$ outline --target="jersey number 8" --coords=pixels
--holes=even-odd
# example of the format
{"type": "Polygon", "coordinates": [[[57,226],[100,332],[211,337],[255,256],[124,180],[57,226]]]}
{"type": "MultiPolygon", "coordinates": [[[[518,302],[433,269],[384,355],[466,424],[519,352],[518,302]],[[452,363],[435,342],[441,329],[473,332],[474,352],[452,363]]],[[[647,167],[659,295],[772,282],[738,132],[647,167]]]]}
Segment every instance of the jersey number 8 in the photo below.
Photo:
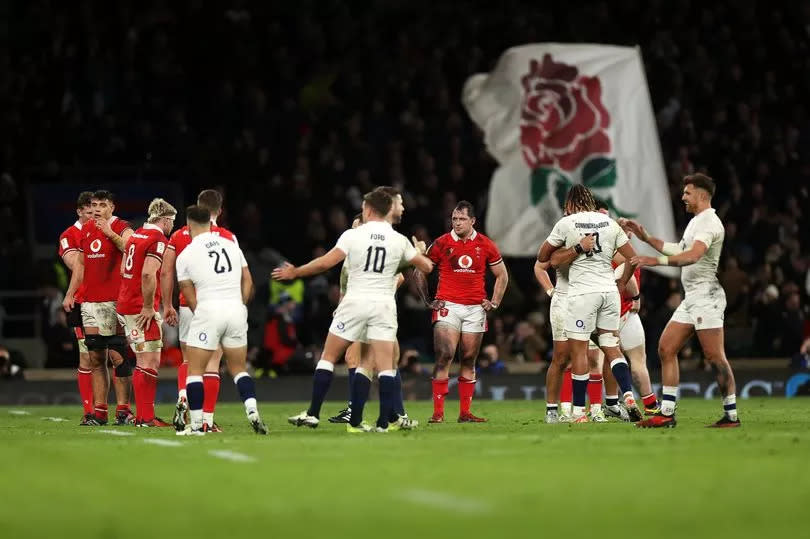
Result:
{"type": "Polygon", "coordinates": [[[135,244],[130,244],[130,245],[127,251],[127,255],[125,261],[125,269],[128,271],[132,270],[134,263],[134,256],[136,248],[135,244]]]}

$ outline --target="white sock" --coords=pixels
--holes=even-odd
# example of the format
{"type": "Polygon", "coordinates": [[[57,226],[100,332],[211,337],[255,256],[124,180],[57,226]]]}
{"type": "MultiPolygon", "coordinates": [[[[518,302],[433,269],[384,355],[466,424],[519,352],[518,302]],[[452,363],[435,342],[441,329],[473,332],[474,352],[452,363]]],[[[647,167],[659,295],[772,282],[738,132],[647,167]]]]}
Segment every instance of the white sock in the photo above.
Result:
{"type": "Polygon", "coordinates": [[[572,403],[570,402],[564,402],[560,403],[560,411],[561,415],[571,415],[572,413],[572,403]]]}
{"type": "Polygon", "coordinates": [[[316,370],[326,370],[332,372],[334,372],[334,364],[331,362],[330,362],[323,359],[320,359],[316,366],[316,370]]]}
{"type": "Polygon", "coordinates": [[[678,386],[663,386],[662,390],[661,413],[666,416],[670,416],[674,415],[678,392],[678,386]]]}
{"type": "Polygon", "coordinates": [[[244,403],[246,412],[248,415],[254,412],[257,412],[257,400],[254,398],[249,398],[244,401],[244,403]]]}
{"type": "Polygon", "coordinates": [[[626,403],[628,399],[633,399],[634,402],[635,400],[634,395],[632,391],[627,391],[629,392],[624,393],[622,398],[626,403]]]}
{"type": "Polygon", "coordinates": [[[724,398],[723,399],[723,405],[725,413],[731,421],[736,421],[738,418],[736,406],[736,394],[731,394],[724,398]]]}
{"type": "Polygon", "coordinates": [[[573,417],[580,417],[585,415],[585,407],[579,406],[573,406],[573,417]]]}
{"type": "Polygon", "coordinates": [[[201,430],[204,422],[203,417],[203,413],[201,409],[197,410],[190,410],[190,414],[191,426],[192,430],[201,430]]]}
{"type": "Polygon", "coordinates": [[[208,427],[213,426],[214,420],[213,421],[214,416],[214,412],[203,412],[203,415],[202,415],[204,423],[209,425],[210,426],[208,427]]]}
{"type": "Polygon", "coordinates": [[[602,406],[599,402],[595,404],[591,404],[590,407],[590,412],[593,416],[593,414],[597,414],[601,412],[602,406]]]}

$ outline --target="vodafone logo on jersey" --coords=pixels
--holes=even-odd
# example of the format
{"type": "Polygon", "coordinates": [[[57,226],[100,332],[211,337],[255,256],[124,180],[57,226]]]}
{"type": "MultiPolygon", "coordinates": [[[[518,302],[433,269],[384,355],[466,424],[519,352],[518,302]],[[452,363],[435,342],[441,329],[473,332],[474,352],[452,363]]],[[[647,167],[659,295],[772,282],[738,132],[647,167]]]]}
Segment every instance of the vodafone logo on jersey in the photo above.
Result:
{"type": "Polygon", "coordinates": [[[458,257],[457,262],[458,268],[454,268],[454,272],[465,273],[475,273],[475,270],[471,268],[473,264],[473,260],[471,256],[465,254],[458,257]]]}
{"type": "Polygon", "coordinates": [[[90,249],[93,254],[88,255],[88,258],[101,258],[105,257],[105,253],[98,253],[101,249],[102,245],[102,240],[97,238],[90,243],[90,249]]]}

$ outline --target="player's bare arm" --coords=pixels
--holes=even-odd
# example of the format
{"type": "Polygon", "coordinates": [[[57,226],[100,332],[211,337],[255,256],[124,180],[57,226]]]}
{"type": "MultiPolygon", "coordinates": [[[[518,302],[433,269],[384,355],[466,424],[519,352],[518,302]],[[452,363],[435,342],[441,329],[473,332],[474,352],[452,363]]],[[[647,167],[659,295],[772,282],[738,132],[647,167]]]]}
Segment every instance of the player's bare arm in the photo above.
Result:
{"type": "Polygon", "coordinates": [[[595,242],[595,236],[591,234],[585,234],[581,240],[580,243],[569,248],[558,248],[551,254],[550,261],[552,267],[557,268],[569,265],[581,254],[590,252],[594,248],[595,242]]]}
{"type": "Polygon", "coordinates": [[[707,245],[700,241],[695,241],[689,250],[671,256],[663,255],[658,257],[644,256],[637,256],[632,259],[632,263],[642,267],[647,266],[668,266],[681,267],[696,264],[708,249],[707,245]]]}
{"type": "Polygon", "coordinates": [[[432,261],[425,255],[420,253],[415,256],[410,262],[411,265],[424,274],[428,274],[432,272],[434,265],[432,261]]]}
{"type": "Polygon", "coordinates": [[[122,231],[121,235],[119,235],[112,230],[109,220],[104,218],[96,218],[96,226],[112,241],[121,252],[125,251],[126,242],[133,233],[133,229],[129,228],[122,231]]]}
{"type": "Polygon", "coordinates": [[[665,255],[675,255],[681,252],[679,244],[667,242],[659,238],[650,235],[643,226],[635,220],[623,218],[619,218],[617,222],[626,232],[637,235],[640,240],[648,244],[661,253],[665,255]]]}
{"type": "Polygon", "coordinates": [[[628,282],[633,275],[637,265],[634,261],[636,255],[635,251],[629,241],[617,249],[627,261],[628,259],[632,262],[624,264],[624,270],[620,278],[617,282],[620,290],[624,290],[628,282]]]}
{"type": "Polygon", "coordinates": [[[248,305],[253,297],[254,291],[252,276],[248,267],[244,266],[242,269],[241,282],[241,292],[243,304],[248,305]]]}
{"type": "Polygon", "coordinates": [[[78,251],[69,251],[63,257],[66,266],[72,271],[68,289],[63,302],[63,307],[66,312],[71,312],[75,303],[74,298],[76,292],[80,286],[84,277],[84,254],[78,251]]]}
{"type": "MultiPolygon", "coordinates": [[[[534,274],[537,281],[543,290],[548,296],[552,296],[554,292],[554,287],[548,274],[548,270],[550,266],[550,261],[542,262],[537,259],[534,265],[534,274]]],[[[538,258],[540,253],[538,252],[538,258]]]]}
{"type": "Polygon", "coordinates": [[[298,267],[286,262],[280,267],[273,270],[272,277],[275,280],[290,280],[313,276],[325,272],[343,261],[346,257],[346,253],[337,247],[333,247],[330,251],[302,266],[298,267]]]}
{"type": "Polygon", "coordinates": [[[136,322],[139,327],[148,330],[156,314],[154,307],[155,294],[157,288],[156,275],[160,268],[161,261],[153,256],[146,256],[143,266],[141,276],[141,288],[143,299],[143,306],[140,313],[136,318],[136,322]]]}
{"type": "Polygon", "coordinates": [[[188,306],[193,313],[196,309],[197,302],[196,295],[196,290],[191,280],[183,280],[178,282],[178,287],[180,292],[185,299],[188,306]]]}
{"type": "Polygon", "coordinates": [[[172,326],[176,326],[178,322],[178,316],[172,302],[174,289],[175,271],[176,253],[173,248],[167,248],[163,256],[163,263],[161,267],[160,283],[162,299],[163,315],[166,322],[172,326]]]}
{"type": "Polygon", "coordinates": [[[482,307],[487,311],[497,309],[501,302],[507,286],[508,284],[508,272],[504,262],[502,260],[496,264],[491,266],[490,267],[496,279],[493,289],[491,300],[484,299],[482,302],[482,307]]]}

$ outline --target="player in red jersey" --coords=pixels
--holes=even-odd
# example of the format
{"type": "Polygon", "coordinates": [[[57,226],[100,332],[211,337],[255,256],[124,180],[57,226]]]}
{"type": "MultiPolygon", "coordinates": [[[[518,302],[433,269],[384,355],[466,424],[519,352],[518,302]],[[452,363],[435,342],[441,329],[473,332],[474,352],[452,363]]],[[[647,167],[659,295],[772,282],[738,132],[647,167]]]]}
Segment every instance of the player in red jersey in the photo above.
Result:
{"type": "Polygon", "coordinates": [[[83,256],[80,260],[83,267],[83,302],[80,307],[86,342],[94,375],[93,387],[95,407],[94,415],[88,418],[87,425],[101,425],[107,423],[107,398],[109,391],[109,380],[106,366],[108,354],[115,369],[114,383],[117,403],[116,424],[126,424],[130,422],[131,412],[129,405],[129,384],[132,373],[132,363],[127,359],[129,355],[126,344],[126,339],[118,326],[115,309],[121,279],[120,268],[123,248],[132,231],[129,223],[114,216],[114,195],[108,191],[101,190],[94,193],[91,200],[93,216],[82,228],[82,240],[80,246],[83,256]]]}
{"type": "Polygon", "coordinates": [[[125,330],[129,343],[137,358],[137,364],[133,378],[136,406],[136,427],[168,427],[172,425],[163,421],[155,415],[155,401],[162,344],[162,320],[159,313],[160,301],[160,271],[167,245],[167,237],[172,231],[177,210],[163,199],[156,198],[149,205],[147,222],[129,237],[125,246],[121,269],[122,280],[116,308],[117,318],[125,330]]]}
{"type": "Polygon", "coordinates": [[[92,218],[91,201],[93,193],[86,191],[79,194],[76,212],[79,218],[59,236],[58,254],[71,272],[71,279],[63,303],[63,307],[67,313],[68,325],[73,328],[78,343],[79,353],[79,364],[77,372],[78,387],[84,410],[82,423],[86,423],[86,418],[93,415],[94,411],[92,367],[88,351],[85,342],[81,319],[80,307],[82,300],[82,283],[84,266],[76,260],[82,258],[80,247],[82,236],[82,229],[85,223],[92,218]]]}
{"type": "MultiPolygon", "coordinates": [[[[429,423],[440,423],[444,421],[444,401],[448,391],[450,364],[460,344],[461,368],[458,380],[460,404],[459,422],[482,422],[487,421],[472,414],[470,408],[475,388],[475,363],[487,325],[486,313],[498,308],[508,283],[507,269],[497,248],[491,240],[474,229],[475,215],[473,204],[461,200],[452,212],[452,230],[436,239],[426,253],[438,268],[439,280],[436,298],[430,305],[433,310],[434,344],[436,362],[432,384],[434,411],[429,423]],[[492,299],[487,299],[485,287],[485,276],[487,265],[496,277],[492,299]]],[[[413,273],[423,297],[427,298],[427,281],[418,271],[413,273]]]]}
{"type": "MultiPolygon", "coordinates": [[[[178,431],[182,431],[187,421],[188,408],[186,390],[186,381],[188,365],[187,346],[188,331],[193,315],[183,295],[180,293],[179,313],[172,307],[175,276],[175,266],[176,258],[192,242],[187,224],[172,234],[163,261],[161,273],[161,290],[165,319],[171,325],[179,325],[179,339],[183,357],[183,362],[177,371],[178,399],[173,422],[178,431]]],[[[203,377],[204,391],[203,416],[209,432],[220,432],[221,430],[214,422],[214,413],[220,387],[219,368],[223,350],[219,347],[209,360],[203,377]]],[[[197,198],[197,205],[208,210],[211,216],[211,232],[221,236],[238,244],[235,235],[227,229],[216,224],[216,220],[222,213],[223,199],[221,193],[212,189],[201,191],[197,198]]]]}

